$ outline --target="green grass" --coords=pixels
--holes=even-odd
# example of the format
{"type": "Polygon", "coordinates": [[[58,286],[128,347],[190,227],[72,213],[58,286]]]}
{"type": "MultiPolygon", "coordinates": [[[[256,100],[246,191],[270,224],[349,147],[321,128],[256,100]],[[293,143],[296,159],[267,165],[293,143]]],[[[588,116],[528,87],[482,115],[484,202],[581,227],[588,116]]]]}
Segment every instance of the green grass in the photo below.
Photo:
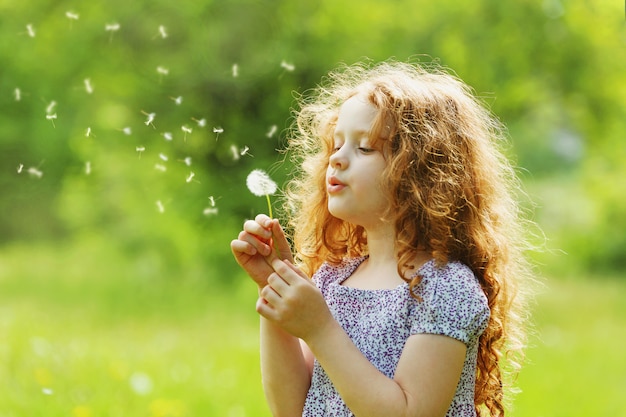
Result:
{"type": "MultiPolygon", "coordinates": [[[[133,260],[101,243],[77,247],[9,247],[0,252],[0,401],[0,417],[37,416],[95,417],[100,416],[188,417],[195,416],[269,416],[262,394],[258,358],[258,320],[254,311],[255,291],[242,275],[234,276],[232,285],[214,285],[208,276],[204,281],[194,273],[160,274],[151,255],[138,254],[133,260]]],[[[512,417],[539,417],[616,416],[623,412],[622,396],[626,389],[626,357],[623,346],[626,341],[626,279],[590,279],[586,280],[549,280],[534,309],[535,331],[518,384],[522,391],[515,399],[512,417]]],[[[215,270],[233,271],[232,265],[215,270]]]]}

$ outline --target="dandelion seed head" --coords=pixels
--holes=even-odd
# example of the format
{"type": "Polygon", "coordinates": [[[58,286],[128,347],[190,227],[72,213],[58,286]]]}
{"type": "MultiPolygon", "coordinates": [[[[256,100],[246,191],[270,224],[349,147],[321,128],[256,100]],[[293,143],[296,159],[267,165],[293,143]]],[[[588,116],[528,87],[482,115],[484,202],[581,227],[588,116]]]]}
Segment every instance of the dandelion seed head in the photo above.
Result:
{"type": "Polygon", "coordinates": [[[254,195],[259,196],[273,195],[277,190],[277,185],[269,176],[265,171],[259,169],[255,169],[248,175],[246,180],[246,184],[248,188],[254,195]]]}

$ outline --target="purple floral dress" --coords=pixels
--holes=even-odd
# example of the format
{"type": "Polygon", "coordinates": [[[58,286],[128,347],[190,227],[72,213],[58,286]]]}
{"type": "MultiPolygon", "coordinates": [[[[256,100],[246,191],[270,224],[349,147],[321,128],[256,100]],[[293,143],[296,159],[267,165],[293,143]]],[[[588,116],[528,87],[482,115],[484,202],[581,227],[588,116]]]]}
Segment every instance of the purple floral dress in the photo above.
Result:
{"type": "MultiPolygon", "coordinates": [[[[333,315],[359,349],[377,369],[392,379],[403,348],[409,336],[416,334],[432,334],[445,335],[461,341],[467,345],[465,362],[455,395],[446,417],[475,417],[474,395],[478,339],[486,327],[490,313],[486,297],[471,269],[460,262],[452,262],[440,268],[436,267],[434,259],[426,263],[417,271],[423,278],[414,292],[421,297],[422,302],[411,297],[407,282],[393,289],[365,290],[341,285],[366,258],[354,258],[337,265],[323,264],[313,278],[323,295],[333,315]]],[[[313,417],[327,416],[348,417],[353,415],[335,389],[332,383],[319,363],[315,361],[312,379],[302,416],[313,417]]]]}

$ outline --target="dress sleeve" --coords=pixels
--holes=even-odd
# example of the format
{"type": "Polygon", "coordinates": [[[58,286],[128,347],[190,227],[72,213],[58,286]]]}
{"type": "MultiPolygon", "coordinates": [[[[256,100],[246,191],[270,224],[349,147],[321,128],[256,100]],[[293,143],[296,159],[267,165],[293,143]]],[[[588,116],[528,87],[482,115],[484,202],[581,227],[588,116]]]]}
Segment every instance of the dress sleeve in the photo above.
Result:
{"type": "Polygon", "coordinates": [[[460,263],[451,263],[441,268],[433,267],[423,275],[422,286],[420,293],[422,300],[417,302],[414,313],[411,317],[411,334],[418,334],[423,333],[445,335],[461,341],[467,344],[479,337],[486,328],[490,313],[487,299],[471,269],[460,263]]]}

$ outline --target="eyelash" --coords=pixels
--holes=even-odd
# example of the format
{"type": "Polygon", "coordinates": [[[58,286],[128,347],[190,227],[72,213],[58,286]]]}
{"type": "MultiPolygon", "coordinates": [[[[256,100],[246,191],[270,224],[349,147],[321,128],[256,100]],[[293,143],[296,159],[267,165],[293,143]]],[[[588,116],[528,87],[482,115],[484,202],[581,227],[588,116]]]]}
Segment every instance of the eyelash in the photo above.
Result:
{"type": "MultiPolygon", "coordinates": [[[[358,147],[357,149],[361,152],[367,154],[375,152],[376,150],[372,148],[362,147],[358,147]]],[[[341,147],[334,147],[333,149],[332,147],[331,154],[332,154],[336,153],[341,147]]]]}

